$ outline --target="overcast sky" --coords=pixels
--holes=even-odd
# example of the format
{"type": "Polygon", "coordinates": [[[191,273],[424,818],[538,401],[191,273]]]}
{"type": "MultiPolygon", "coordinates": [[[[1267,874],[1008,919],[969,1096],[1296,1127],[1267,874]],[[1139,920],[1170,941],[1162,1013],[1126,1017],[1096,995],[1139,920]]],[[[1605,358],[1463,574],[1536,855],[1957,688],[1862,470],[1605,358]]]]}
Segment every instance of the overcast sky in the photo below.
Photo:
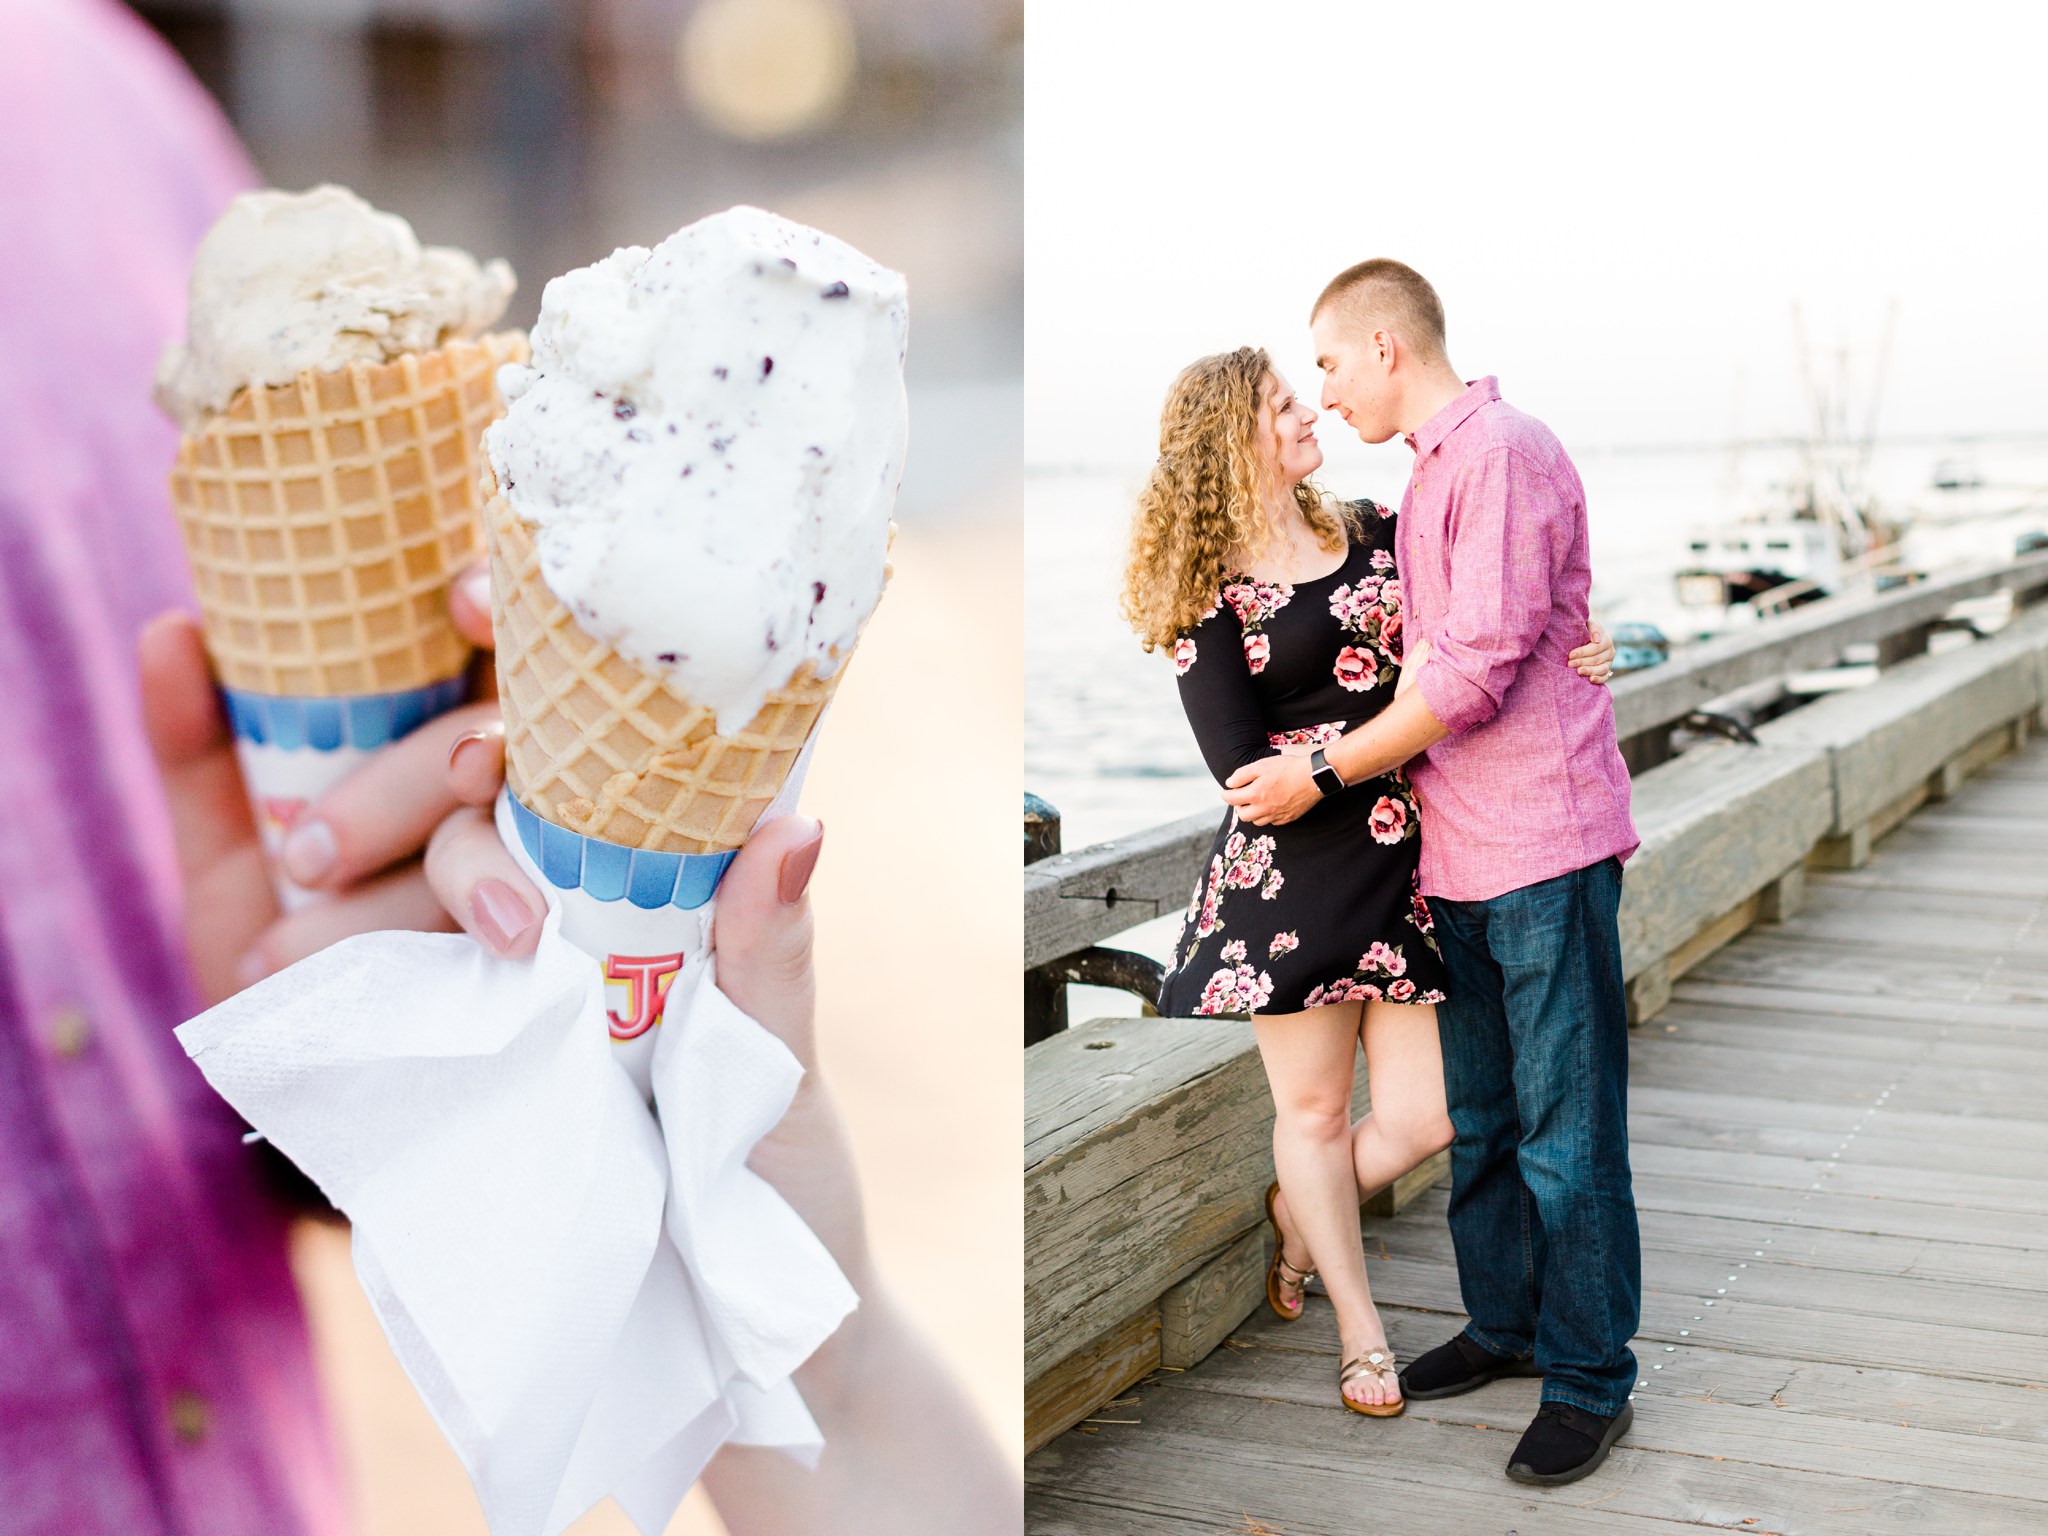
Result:
{"type": "Polygon", "coordinates": [[[2021,5],[1705,5],[1241,3],[1205,0],[1030,0],[1026,33],[1026,454],[1031,465],[1129,465],[1156,452],[1157,407],[1175,370],[1195,356],[1245,343],[1267,345],[1304,396],[1316,393],[1305,313],[1325,280],[1364,256],[1397,255],[1428,275],[1446,303],[1452,360],[1467,377],[1497,373],[1508,399],[1546,418],[1573,447],[1705,442],[1798,430],[1806,410],[1789,315],[1798,302],[1822,367],[1846,344],[1863,405],[1889,302],[1900,306],[1880,424],[1884,433],[2048,432],[2048,125],[2043,110],[2044,27],[2021,5]]]}

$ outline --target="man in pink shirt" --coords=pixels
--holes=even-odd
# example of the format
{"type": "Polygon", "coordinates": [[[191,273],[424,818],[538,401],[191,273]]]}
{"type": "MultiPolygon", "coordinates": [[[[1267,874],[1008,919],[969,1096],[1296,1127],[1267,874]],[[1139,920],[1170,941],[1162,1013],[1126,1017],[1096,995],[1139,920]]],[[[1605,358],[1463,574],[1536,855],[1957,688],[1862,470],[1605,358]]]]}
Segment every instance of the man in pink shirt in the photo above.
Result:
{"type": "Polygon", "coordinates": [[[190,604],[189,577],[164,483],[178,435],[149,398],[157,352],[181,330],[190,252],[230,197],[254,178],[217,109],[141,20],[111,0],[37,0],[0,6],[0,361],[0,771],[9,796],[0,839],[0,1532],[24,1536],[343,1536],[344,1500],[286,1248],[291,1210],[266,1188],[258,1154],[170,1034],[200,1003],[180,929],[172,819],[137,704],[136,635],[149,615],[190,604]]]}
{"type": "MultiPolygon", "coordinates": [[[[1347,786],[1407,763],[1422,812],[1420,879],[1454,986],[1438,1013],[1448,1103],[1456,1134],[1450,1220],[1469,1326],[1400,1373],[1408,1399],[1454,1396],[1507,1375],[1543,1375],[1542,1407],[1510,1459],[1508,1476],[1537,1485],[1570,1482],[1592,1471],[1631,1422],[1641,1267],[1626,1134],[1627,1033],[1617,920],[1622,863],[1637,847],[1609,692],[1574,673],[1566,656],[1587,631],[1590,573],[1584,491],[1572,463],[1550,429],[1503,402],[1493,377],[1465,383],[1446,358],[1441,302],[1422,276],[1398,262],[1375,259],[1342,272],[1319,297],[1310,321],[1326,383],[1322,399],[1370,443],[1403,434],[1416,459],[1399,514],[1397,553],[1414,687],[1323,754],[1347,786]]],[[[1321,797],[1308,758],[1275,755],[1239,771],[1224,796],[1252,823],[1293,820],[1321,797]]]]}

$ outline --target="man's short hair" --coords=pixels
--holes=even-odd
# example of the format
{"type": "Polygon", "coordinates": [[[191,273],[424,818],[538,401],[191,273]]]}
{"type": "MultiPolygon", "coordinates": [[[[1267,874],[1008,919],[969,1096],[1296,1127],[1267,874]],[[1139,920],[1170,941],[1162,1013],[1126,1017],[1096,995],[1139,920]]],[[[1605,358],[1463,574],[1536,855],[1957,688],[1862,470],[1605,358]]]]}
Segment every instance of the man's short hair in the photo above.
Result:
{"type": "Polygon", "coordinates": [[[1311,312],[1311,323],[1330,307],[1337,306],[1346,320],[1363,328],[1385,327],[1418,353],[1439,359],[1446,358],[1445,323],[1441,302],[1434,288],[1421,274],[1405,264],[1389,258],[1374,258],[1355,264],[1333,278],[1319,296],[1311,312]]]}

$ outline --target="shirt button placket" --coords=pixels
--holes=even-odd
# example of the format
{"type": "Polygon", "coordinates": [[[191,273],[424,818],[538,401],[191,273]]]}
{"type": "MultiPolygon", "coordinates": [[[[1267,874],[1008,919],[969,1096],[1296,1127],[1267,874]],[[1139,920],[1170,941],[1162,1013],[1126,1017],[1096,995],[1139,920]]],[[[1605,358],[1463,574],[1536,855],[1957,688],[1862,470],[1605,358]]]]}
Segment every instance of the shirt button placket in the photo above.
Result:
{"type": "Polygon", "coordinates": [[[211,1430],[211,1409],[205,1398],[191,1390],[177,1390],[170,1395],[166,1409],[169,1426],[177,1441],[188,1447],[196,1447],[204,1443],[211,1430]]]}
{"type": "Polygon", "coordinates": [[[50,1050],[58,1057],[69,1060],[80,1057],[91,1042],[92,1026],[83,1008],[74,1003],[64,1003],[51,1010],[46,1025],[46,1039],[50,1050]]]}

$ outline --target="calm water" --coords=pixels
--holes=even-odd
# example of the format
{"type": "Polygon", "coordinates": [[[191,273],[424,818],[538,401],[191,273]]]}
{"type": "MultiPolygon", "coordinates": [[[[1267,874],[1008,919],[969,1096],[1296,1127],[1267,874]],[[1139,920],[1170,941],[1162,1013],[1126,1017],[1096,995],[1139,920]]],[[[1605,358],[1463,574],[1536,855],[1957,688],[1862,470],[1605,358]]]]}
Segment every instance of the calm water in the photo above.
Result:
{"type": "MultiPolygon", "coordinates": [[[[1115,611],[1124,537],[1139,472],[1029,472],[1026,481],[1025,787],[1052,802],[1063,814],[1065,847],[1074,849],[1220,804],[1184,721],[1167,661],[1143,654],[1115,611]]],[[[1687,628],[1673,596],[1673,575],[1686,561],[1686,544],[1694,527],[1729,521],[1798,466],[1791,449],[1749,449],[1734,459],[1725,451],[1587,453],[1575,456],[1587,489],[1594,558],[1594,608],[1603,622],[1648,621],[1675,635],[1687,628]]],[[[1930,566],[2008,555],[2020,526],[2048,528],[2048,442],[1969,445],[1910,443],[1880,447],[1872,458],[1870,485],[1891,507],[1939,503],[1927,486],[1937,461],[1972,459],[1993,487],[2015,486],[2014,499],[2037,509],[2023,517],[1925,531],[1908,542],[1914,563],[1930,566]]],[[[1330,483],[1331,490],[1397,502],[1407,454],[1376,460],[1363,483],[1330,483]]]]}

